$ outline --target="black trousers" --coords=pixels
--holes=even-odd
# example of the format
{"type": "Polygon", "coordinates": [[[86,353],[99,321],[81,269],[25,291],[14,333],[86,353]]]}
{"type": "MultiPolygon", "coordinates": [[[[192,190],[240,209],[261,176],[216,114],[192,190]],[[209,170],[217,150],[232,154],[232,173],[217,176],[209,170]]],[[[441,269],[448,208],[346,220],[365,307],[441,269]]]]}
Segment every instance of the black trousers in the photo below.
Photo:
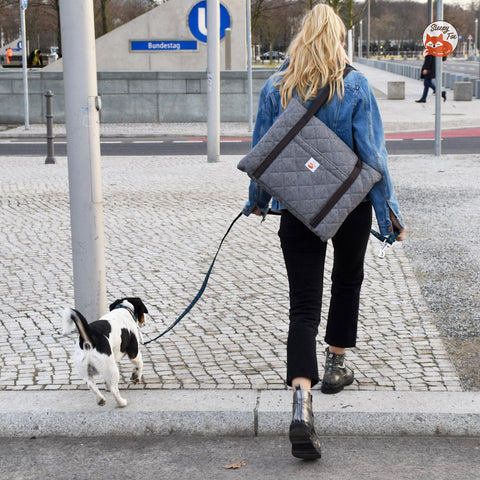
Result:
{"type": "MultiPolygon", "coordinates": [[[[298,377],[310,378],[314,386],[319,380],[316,347],[316,338],[320,321],[322,301],[324,268],[327,243],[322,241],[289,212],[283,209],[280,225],[279,234],[288,276],[290,296],[290,322],[287,346],[287,384],[291,386],[292,379],[298,377]]],[[[332,240],[334,251],[332,278],[331,298],[326,329],[325,342],[329,345],[340,347],[352,347],[356,344],[360,291],[364,276],[364,259],[372,221],[372,207],[370,202],[362,202],[347,218],[332,240]]]]}

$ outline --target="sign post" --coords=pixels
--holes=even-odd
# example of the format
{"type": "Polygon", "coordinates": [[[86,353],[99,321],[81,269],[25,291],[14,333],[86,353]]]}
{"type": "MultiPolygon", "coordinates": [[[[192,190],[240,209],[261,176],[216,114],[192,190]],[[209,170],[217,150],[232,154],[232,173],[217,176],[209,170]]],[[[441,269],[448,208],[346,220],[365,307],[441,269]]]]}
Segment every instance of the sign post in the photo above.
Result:
{"type": "Polygon", "coordinates": [[[22,57],[23,85],[24,107],[24,125],[25,129],[29,129],[29,102],[28,93],[27,54],[26,30],[25,23],[25,11],[27,7],[27,0],[20,0],[21,29],[22,47],[22,57]]]}
{"type": "Polygon", "coordinates": [[[437,5],[437,21],[427,26],[423,35],[423,43],[425,47],[423,52],[423,56],[432,55],[435,57],[435,97],[436,104],[435,121],[435,156],[441,156],[441,109],[442,87],[442,59],[452,53],[456,47],[458,40],[458,34],[454,27],[448,23],[443,21],[443,9],[442,0],[438,0],[437,5]]]}
{"type": "Polygon", "coordinates": [[[93,4],[92,0],[60,0],[60,13],[64,67],[65,115],[66,120],[69,187],[75,306],[89,320],[96,320],[107,311],[106,284],[106,274],[104,254],[103,205],[101,177],[99,117],[101,102],[98,95],[97,82],[93,4]]]}
{"type": "Polygon", "coordinates": [[[218,162],[220,157],[220,38],[219,34],[220,28],[220,5],[219,0],[209,0],[207,3],[207,21],[209,34],[207,34],[207,101],[208,105],[207,142],[207,162],[218,162]]]}
{"type": "Polygon", "coordinates": [[[250,133],[253,129],[252,92],[253,88],[252,87],[252,55],[251,32],[251,0],[246,0],[246,11],[247,47],[247,65],[248,87],[247,93],[248,101],[248,130],[250,133]]]}

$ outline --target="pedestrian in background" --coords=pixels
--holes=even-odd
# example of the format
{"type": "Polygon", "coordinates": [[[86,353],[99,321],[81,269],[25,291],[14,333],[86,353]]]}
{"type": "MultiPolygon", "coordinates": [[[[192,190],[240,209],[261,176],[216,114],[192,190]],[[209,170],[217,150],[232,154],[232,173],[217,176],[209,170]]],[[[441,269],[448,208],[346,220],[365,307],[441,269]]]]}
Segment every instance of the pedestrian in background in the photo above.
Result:
{"type": "MultiPolygon", "coordinates": [[[[436,90],[435,82],[434,81],[436,73],[435,71],[436,61],[436,56],[429,54],[431,55],[426,55],[421,71],[421,77],[424,81],[424,90],[422,96],[419,100],[416,100],[417,103],[426,103],[428,92],[431,87],[434,94],[436,90]]],[[[446,99],[446,91],[442,91],[442,97],[445,103],[446,99]]],[[[442,58],[445,60],[446,56],[442,58]]]]}
{"type": "Polygon", "coordinates": [[[7,47],[6,54],[7,64],[11,64],[11,60],[13,56],[13,50],[9,47],[8,49],[7,47]]]}
{"type": "MultiPolygon", "coordinates": [[[[382,174],[382,180],[373,187],[368,196],[347,218],[332,239],[334,251],[331,300],[327,323],[325,341],[328,345],[325,354],[325,367],[321,389],[323,393],[336,393],[354,381],[354,373],[344,362],[345,349],[356,345],[360,290],[363,280],[364,257],[370,233],[373,203],[381,234],[387,236],[395,230],[399,232],[398,240],[405,239],[405,226],[401,216],[388,169],[383,127],[375,97],[365,76],[354,70],[343,79],[347,61],[343,45],[346,33],[344,24],[331,7],[318,3],[305,17],[300,31],[291,44],[288,51],[289,61],[284,63],[284,69],[271,77],[262,88],[252,141],[254,146],[272,125],[294,95],[307,107],[327,84],[330,88],[329,99],[316,115],[348,145],[357,152],[360,158],[382,174]]],[[[271,209],[281,211],[279,235],[287,272],[290,296],[289,329],[287,344],[287,385],[293,387],[293,414],[289,432],[293,456],[304,459],[315,459],[321,456],[320,444],[314,428],[311,388],[320,381],[317,362],[316,343],[322,302],[324,266],[327,245],[273,198],[271,209]]],[[[271,196],[252,181],[249,190],[249,198],[243,210],[245,215],[255,214],[265,216],[268,212],[271,196]]]]}

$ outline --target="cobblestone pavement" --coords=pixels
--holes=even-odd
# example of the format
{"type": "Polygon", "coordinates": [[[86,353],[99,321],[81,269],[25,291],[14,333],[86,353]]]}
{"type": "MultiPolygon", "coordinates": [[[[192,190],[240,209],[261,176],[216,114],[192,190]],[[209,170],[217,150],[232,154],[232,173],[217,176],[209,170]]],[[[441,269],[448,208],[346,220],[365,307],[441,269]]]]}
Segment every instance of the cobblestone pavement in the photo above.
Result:
{"type": "MultiPolygon", "coordinates": [[[[135,294],[143,298],[152,315],[143,331],[144,339],[151,338],[176,319],[198,291],[219,242],[230,222],[243,206],[249,179],[235,168],[240,157],[225,157],[217,164],[207,163],[204,157],[128,157],[102,159],[108,299],[135,294]]],[[[126,359],[120,363],[124,388],[141,389],[226,389],[235,388],[284,389],[285,357],[288,316],[287,282],[277,235],[278,217],[269,218],[262,225],[257,218],[241,218],[224,244],[205,294],[195,308],[175,329],[160,340],[142,348],[145,364],[143,385],[128,385],[131,367],[126,359]]],[[[56,165],[44,165],[44,158],[1,158],[0,196],[2,219],[0,240],[0,389],[14,390],[67,389],[86,388],[70,367],[75,336],[62,336],[60,314],[65,306],[73,306],[67,165],[66,158],[59,158],[56,165]]],[[[461,391],[461,385],[422,296],[411,266],[400,243],[382,260],[376,256],[380,243],[372,237],[368,251],[357,347],[347,356],[356,373],[356,381],[349,389],[380,390],[461,391]]],[[[328,307],[329,278],[326,278],[324,312],[328,307]]],[[[324,348],[321,329],[318,347],[319,356],[324,348]]]]}

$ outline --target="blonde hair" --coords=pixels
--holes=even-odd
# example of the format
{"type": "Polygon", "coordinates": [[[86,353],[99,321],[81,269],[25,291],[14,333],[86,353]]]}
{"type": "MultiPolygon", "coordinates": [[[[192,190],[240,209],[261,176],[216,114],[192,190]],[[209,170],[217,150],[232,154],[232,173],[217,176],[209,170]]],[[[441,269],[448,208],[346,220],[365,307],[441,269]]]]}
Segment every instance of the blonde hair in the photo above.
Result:
{"type": "Polygon", "coordinates": [[[342,21],[330,6],[323,4],[317,4],[311,11],[307,13],[303,20],[301,29],[289,46],[287,54],[290,58],[290,63],[286,70],[278,73],[281,78],[275,84],[279,89],[283,109],[288,104],[295,90],[303,102],[316,96],[319,90],[327,85],[330,85],[330,94],[327,101],[328,103],[336,92],[342,99],[344,93],[343,76],[346,60],[346,56],[343,46],[346,30],[342,21]]]}

